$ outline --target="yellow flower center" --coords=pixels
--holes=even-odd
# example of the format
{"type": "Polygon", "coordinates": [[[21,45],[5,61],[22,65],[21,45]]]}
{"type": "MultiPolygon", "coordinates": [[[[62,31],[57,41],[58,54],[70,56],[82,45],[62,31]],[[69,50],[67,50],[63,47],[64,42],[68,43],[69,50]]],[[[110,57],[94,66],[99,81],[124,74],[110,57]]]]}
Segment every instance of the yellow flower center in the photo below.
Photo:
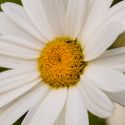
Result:
{"type": "Polygon", "coordinates": [[[48,42],[44,48],[42,49],[38,62],[39,69],[43,82],[47,84],[52,87],[57,88],[64,87],[68,87],[76,85],[79,81],[81,73],[82,74],[87,63],[83,61],[84,57],[83,56],[81,47],[77,40],[73,40],[67,37],[60,37],[48,42]]]}

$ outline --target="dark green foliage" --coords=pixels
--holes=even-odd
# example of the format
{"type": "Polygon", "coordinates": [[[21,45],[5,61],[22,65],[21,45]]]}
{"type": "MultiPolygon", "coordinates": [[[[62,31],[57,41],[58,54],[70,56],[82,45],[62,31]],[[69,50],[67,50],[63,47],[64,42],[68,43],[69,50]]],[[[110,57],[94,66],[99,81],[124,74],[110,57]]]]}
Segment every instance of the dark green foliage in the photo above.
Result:
{"type": "Polygon", "coordinates": [[[21,0],[0,0],[0,4],[6,2],[12,2],[16,3],[21,4],[21,0]]]}
{"type": "Polygon", "coordinates": [[[114,0],[113,5],[118,3],[119,2],[123,0],[114,0]]]}
{"type": "Polygon", "coordinates": [[[23,116],[15,123],[12,125],[21,125],[22,120],[24,119],[25,115],[23,116]]]}
{"type": "Polygon", "coordinates": [[[106,119],[102,119],[95,116],[90,113],[89,114],[89,119],[90,125],[106,125],[105,120],[106,119]]]}

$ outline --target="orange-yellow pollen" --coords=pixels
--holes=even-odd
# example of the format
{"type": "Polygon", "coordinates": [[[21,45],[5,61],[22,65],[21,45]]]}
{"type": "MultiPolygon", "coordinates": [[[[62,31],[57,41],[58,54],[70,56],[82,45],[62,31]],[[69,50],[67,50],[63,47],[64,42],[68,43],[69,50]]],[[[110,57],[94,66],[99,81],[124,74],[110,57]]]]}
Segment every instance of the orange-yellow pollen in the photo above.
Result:
{"type": "Polygon", "coordinates": [[[39,70],[43,81],[45,83],[52,87],[57,88],[64,87],[68,87],[73,86],[77,84],[80,78],[80,76],[83,72],[84,69],[86,65],[86,62],[83,61],[83,56],[81,47],[77,40],[71,40],[70,38],[64,37],[60,37],[62,38],[57,38],[53,40],[48,42],[44,48],[42,49],[41,54],[38,61],[39,70]]]}

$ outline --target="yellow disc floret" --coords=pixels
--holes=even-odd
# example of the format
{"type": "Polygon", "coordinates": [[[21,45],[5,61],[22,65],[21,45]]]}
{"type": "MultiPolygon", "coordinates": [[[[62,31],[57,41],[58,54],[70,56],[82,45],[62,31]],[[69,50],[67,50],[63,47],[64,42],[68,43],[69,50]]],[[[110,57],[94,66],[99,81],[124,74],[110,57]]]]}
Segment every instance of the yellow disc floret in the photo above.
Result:
{"type": "Polygon", "coordinates": [[[62,38],[57,38],[53,40],[48,42],[44,48],[42,49],[41,54],[38,61],[39,67],[39,69],[43,82],[47,84],[52,87],[56,88],[63,87],[68,87],[73,86],[77,84],[80,78],[80,76],[84,69],[86,65],[86,64],[83,60],[84,57],[83,56],[81,47],[77,40],[71,40],[70,38],[64,37],[60,37],[62,38]]]}

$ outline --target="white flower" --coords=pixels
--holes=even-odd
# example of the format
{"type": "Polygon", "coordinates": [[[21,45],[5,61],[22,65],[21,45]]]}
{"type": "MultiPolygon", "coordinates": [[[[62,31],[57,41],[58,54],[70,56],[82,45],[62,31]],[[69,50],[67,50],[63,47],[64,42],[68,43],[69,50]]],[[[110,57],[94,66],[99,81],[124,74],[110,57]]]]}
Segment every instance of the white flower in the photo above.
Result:
{"type": "Polygon", "coordinates": [[[122,95],[125,90],[125,77],[123,73],[125,70],[125,47],[107,50],[115,40],[125,29],[125,0],[110,8],[113,0],[22,0],[23,7],[20,6],[13,3],[8,3],[2,4],[2,8],[3,12],[0,13],[0,33],[2,34],[0,37],[0,66],[3,67],[10,68],[10,70],[0,73],[0,125],[10,125],[16,121],[20,117],[28,111],[28,112],[21,125],[88,125],[88,117],[87,110],[100,117],[105,118],[111,116],[114,110],[113,102],[117,102],[125,106],[125,100],[123,95],[122,95]]]}

